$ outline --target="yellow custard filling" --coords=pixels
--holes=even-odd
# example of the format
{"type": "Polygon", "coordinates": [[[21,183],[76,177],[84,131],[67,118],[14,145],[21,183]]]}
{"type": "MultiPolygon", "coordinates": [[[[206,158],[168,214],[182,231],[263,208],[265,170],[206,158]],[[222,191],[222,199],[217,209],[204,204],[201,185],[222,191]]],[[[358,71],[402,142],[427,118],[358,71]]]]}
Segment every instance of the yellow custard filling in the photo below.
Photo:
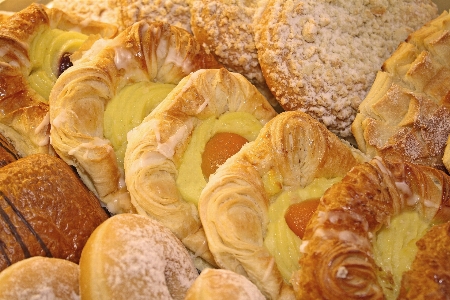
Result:
{"type": "MultiPolygon", "coordinates": [[[[286,283],[288,283],[293,273],[299,269],[299,264],[301,239],[289,228],[285,220],[285,215],[286,211],[290,205],[296,203],[310,199],[320,198],[328,188],[335,183],[340,181],[341,178],[328,179],[324,178],[318,178],[305,187],[289,191],[285,191],[275,196],[275,201],[269,206],[269,218],[270,222],[268,226],[268,230],[264,240],[265,247],[274,258],[278,268],[286,283]]],[[[265,186],[273,191],[277,185],[272,180],[266,179],[265,186]]],[[[268,176],[272,178],[277,178],[276,174],[272,174],[268,176]]]]}
{"type": "Polygon", "coordinates": [[[373,242],[375,263],[380,267],[379,280],[384,292],[386,299],[396,299],[399,294],[402,276],[405,271],[409,270],[417,252],[416,242],[425,235],[425,234],[432,225],[421,217],[417,211],[405,211],[391,219],[389,227],[382,228],[376,235],[373,242]]]}
{"type": "Polygon", "coordinates": [[[59,74],[59,70],[60,60],[64,53],[72,53],[78,50],[83,43],[87,40],[88,36],[78,32],[70,31],[65,31],[57,29],[47,29],[39,33],[32,41],[30,47],[30,60],[32,67],[31,72],[28,77],[29,85],[43,98],[42,101],[47,102],[49,97],[50,92],[59,74]]]}
{"type": "Polygon", "coordinates": [[[123,169],[125,151],[127,146],[127,135],[130,130],[138,126],[143,120],[157,105],[163,101],[176,85],[143,81],[126,86],[119,91],[116,96],[109,101],[104,112],[104,135],[111,143],[114,149],[119,167],[123,169]]]}
{"type": "Polygon", "coordinates": [[[204,151],[206,143],[217,133],[224,132],[237,134],[243,137],[249,141],[255,140],[262,127],[262,125],[256,117],[249,113],[243,112],[228,112],[217,118],[214,116],[202,121],[195,129],[192,135],[190,142],[183,155],[179,168],[176,183],[181,194],[184,199],[197,205],[201,193],[208,180],[204,177],[201,167],[202,161],[202,155],[204,151]]]}

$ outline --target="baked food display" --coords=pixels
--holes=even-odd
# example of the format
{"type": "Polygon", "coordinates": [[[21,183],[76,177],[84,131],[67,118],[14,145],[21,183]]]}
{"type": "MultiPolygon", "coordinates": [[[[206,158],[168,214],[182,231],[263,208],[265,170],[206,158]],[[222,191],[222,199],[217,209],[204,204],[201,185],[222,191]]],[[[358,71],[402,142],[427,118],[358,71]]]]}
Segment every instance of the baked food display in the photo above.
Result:
{"type": "Polygon", "coordinates": [[[375,79],[375,74],[401,41],[414,31],[437,15],[436,5],[430,0],[412,1],[343,1],[291,0],[287,1],[269,0],[258,2],[260,8],[254,18],[255,41],[258,54],[258,59],[267,84],[275,97],[285,110],[300,110],[309,114],[326,125],[328,129],[342,137],[347,137],[351,135],[350,127],[356,114],[358,106],[365,97],[375,79]]]}
{"type": "MultiPolygon", "coordinates": [[[[402,281],[403,272],[409,269],[418,252],[415,243],[435,224],[449,221],[450,178],[447,174],[437,169],[405,162],[390,163],[379,158],[374,158],[370,162],[354,167],[343,179],[325,192],[315,213],[306,229],[301,249],[303,254],[300,260],[301,267],[294,276],[293,281],[297,299],[360,299],[361,297],[375,299],[397,299],[402,281]]],[[[431,238],[419,242],[418,247],[422,250],[418,256],[431,255],[431,258],[419,258],[418,264],[428,261],[436,261],[432,257],[443,257],[448,261],[448,252],[439,254],[425,248],[439,249],[439,243],[449,243],[431,238]],[[432,240],[438,244],[437,248],[430,244],[423,244],[432,240]]],[[[430,288],[440,289],[448,283],[441,285],[434,276],[435,284],[424,283],[432,276],[442,274],[432,265],[422,265],[422,272],[420,276],[424,279],[417,289],[423,284],[430,288]]],[[[443,235],[449,234],[444,228],[443,235]]],[[[405,278],[407,285],[409,280],[405,278]]]]}
{"type": "Polygon", "coordinates": [[[12,15],[0,27],[0,43],[2,47],[0,58],[0,87],[2,91],[0,98],[0,133],[11,142],[22,157],[35,153],[48,153],[52,152],[49,140],[49,110],[47,102],[51,87],[61,71],[61,60],[68,59],[68,55],[78,49],[89,37],[99,36],[110,37],[116,34],[117,28],[112,25],[95,22],[83,22],[78,18],[67,15],[60,10],[50,9],[38,4],[32,4],[23,10],[12,15]]]}
{"type": "MultiPolygon", "coordinates": [[[[245,139],[244,143],[255,139],[263,125],[275,116],[276,112],[259,91],[242,75],[222,69],[199,70],[185,77],[169,95],[145,118],[143,122],[128,133],[128,144],[125,155],[125,180],[133,205],[139,213],[156,219],[173,231],[184,244],[197,255],[214,265],[214,261],[210,256],[197,210],[197,203],[203,188],[209,180],[209,174],[205,174],[202,164],[207,143],[221,133],[232,134],[245,139]]],[[[219,148],[227,145],[219,143],[219,148]]]]}
{"type": "MultiPolygon", "coordinates": [[[[274,255],[270,253],[265,244],[270,223],[278,220],[269,220],[269,209],[284,192],[307,186],[319,178],[332,179],[343,176],[354,166],[366,158],[326,129],[325,126],[306,114],[299,112],[283,112],[267,123],[260,132],[256,140],[245,145],[240,151],[225,162],[210,179],[201,194],[198,206],[200,216],[210,250],[218,266],[242,274],[251,280],[269,300],[281,297],[293,297],[289,281],[291,273],[284,280],[274,255]]],[[[288,243],[294,238],[289,235],[283,248],[288,248],[288,243]]],[[[277,217],[284,217],[283,210],[277,217]]],[[[294,252],[298,251],[298,247],[294,244],[294,252]]],[[[287,198],[289,205],[291,199],[287,198]]],[[[289,230],[285,224],[285,230],[289,230]]],[[[276,251],[282,251],[281,247],[276,251]]]]}
{"type": "Polygon", "coordinates": [[[33,154],[8,164],[0,169],[0,193],[1,197],[0,212],[0,240],[2,241],[0,249],[0,271],[18,261],[35,256],[44,256],[65,259],[78,264],[83,246],[94,229],[109,217],[100,205],[98,199],[88,190],[70,167],[60,159],[48,154],[33,154]]]}
{"type": "Polygon", "coordinates": [[[181,242],[166,228],[151,218],[134,214],[119,214],[110,218],[99,226],[92,234],[83,250],[80,262],[80,293],[82,299],[176,299],[183,300],[188,289],[198,275],[189,254],[181,242]]]}
{"type": "Polygon", "coordinates": [[[220,66],[212,55],[206,54],[202,48],[187,31],[165,23],[140,21],[129,27],[112,40],[101,40],[75,61],[73,66],[59,77],[50,96],[50,117],[52,145],[59,156],[70,165],[75,166],[84,183],[101,199],[112,213],[127,212],[133,211],[125,185],[123,173],[123,157],[127,143],[126,135],[129,130],[138,125],[147,114],[160,103],[173,87],[184,77],[195,70],[220,66]]]}
{"type": "Polygon", "coordinates": [[[21,299],[45,299],[48,297],[54,297],[54,299],[80,299],[79,286],[79,265],[64,259],[37,256],[25,259],[12,265],[0,272],[0,299],[20,300],[21,299]]]}
{"type": "Polygon", "coordinates": [[[410,35],[383,64],[383,70],[379,72],[369,93],[359,107],[359,111],[352,125],[352,131],[360,150],[371,156],[378,155],[390,160],[404,160],[443,169],[449,166],[448,159],[443,159],[448,137],[450,133],[450,112],[447,106],[447,102],[450,96],[450,88],[448,84],[450,77],[450,15],[445,10],[441,15],[410,35]]]}

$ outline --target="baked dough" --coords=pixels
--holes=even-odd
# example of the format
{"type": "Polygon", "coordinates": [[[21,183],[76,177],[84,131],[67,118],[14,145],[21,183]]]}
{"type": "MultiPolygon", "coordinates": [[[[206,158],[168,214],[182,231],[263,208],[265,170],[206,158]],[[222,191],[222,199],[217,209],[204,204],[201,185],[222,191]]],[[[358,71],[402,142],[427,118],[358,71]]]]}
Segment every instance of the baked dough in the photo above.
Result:
{"type": "Polygon", "coordinates": [[[450,178],[443,172],[433,168],[404,162],[389,163],[378,158],[374,158],[370,162],[354,167],[343,179],[325,192],[315,213],[307,226],[301,248],[304,254],[300,260],[301,269],[294,275],[293,280],[297,298],[302,299],[384,299],[385,295],[380,285],[381,280],[378,276],[382,274],[374,259],[373,240],[383,226],[388,226],[394,217],[404,212],[414,210],[418,212],[421,218],[430,224],[450,220],[450,211],[448,203],[450,196],[450,178]]]}
{"type": "Polygon", "coordinates": [[[75,166],[84,182],[107,206],[112,213],[132,211],[123,176],[123,172],[119,167],[111,142],[105,138],[103,124],[104,113],[108,102],[126,86],[141,82],[152,82],[176,84],[184,77],[195,70],[220,66],[212,56],[205,53],[201,47],[189,33],[184,30],[165,23],[141,21],[123,31],[115,38],[109,41],[98,41],[75,62],[73,66],[59,77],[50,96],[50,116],[52,145],[57,153],[70,165],[75,166]]]}
{"type": "Polygon", "coordinates": [[[412,31],[417,29],[437,15],[437,7],[431,0],[409,1],[351,1],[341,0],[337,1],[295,0],[268,0],[258,2],[261,8],[255,16],[255,39],[258,57],[267,84],[278,101],[285,110],[299,110],[306,112],[326,125],[328,129],[342,137],[347,137],[351,135],[350,125],[355,117],[358,106],[366,95],[375,79],[375,75],[383,63],[396,48],[412,31]]]}
{"type": "Polygon", "coordinates": [[[78,264],[82,249],[93,230],[109,217],[101,206],[97,198],[88,190],[70,167],[60,159],[48,154],[33,154],[8,164],[0,169],[0,271],[16,262],[34,256],[45,256],[66,259],[78,264]]]}
{"type": "Polygon", "coordinates": [[[427,165],[441,169],[445,169],[444,165],[450,166],[448,158],[443,161],[444,151],[450,132],[450,111],[446,105],[450,97],[450,87],[448,83],[450,79],[450,15],[444,11],[441,15],[410,35],[384,63],[383,70],[379,72],[369,93],[359,107],[359,111],[352,125],[352,131],[360,150],[373,157],[377,155],[393,160],[404,160],[419,164],[427,165]]]}
{"type": "Polygon", "coordinates": [[[99,226],[93,233],[84,247],[80,261],[80,291],[82,299],[131,299],[135,300],[144,299],[168,299],[183,300],[188,289],[197,278],[198,274],[187,251],[180,241],[166,228],[156,221],[144,216],[126,213],[113,216],[99,226]]]}
{"type": "Polygon", "coordinates": [[[20,157],[16,150],[13,146],[4,136],[0,134],[0,167],[2,167],[10,163],[19,159],[20,157]]]}
{"type": "MultiPolygon", "coordinates": [[[[14,14],[5,21],[0,28],[0,43],[1,47],[0,62],[0,87],[2,91],[0,95],[0,132],[11,142],[22,157],[35,153],[51,153],[52,151],[49,141],[49,132],[48,101],[32,87],[29,80],[31,75],[41,64],[51,70],[52,76],[56,78],[61,52],[67,51],[66,46],[58,43],[42,45],[36,51],[41,53],[47,51],[46,61],[32,61],[32,44],[43,34],[52,30],[60,30],[64,32],[80,32],[86,35],[101,35],[105,37],[110,37],[116,34],[117,30],[116,26],[95,22],[84,22],[78,18],[67,15],[60,10],[50,9],[38,4],[32,4],[25,9],[14,14]]],[[[50,85],[52,85],[56,79],[51,79],[50,85]]]]}
{"type": "Polygon", "coordinates": [[[258,287],[267,298],[274,299],[293,296],[291,286],[283,280],[273,258],[263,244],[269,221],[268,216],[269,206],[278,193],[307,185],[317,178],[322,177],[329,178],[342,177],[354,166],[365,159],[360,153],[326,129],[326,127],[303,112],[283,112],[266,124],[255,141],[247,144],[240,151],[225,162],[210,179],[202,192],[199,203],[199,212],[210,249],[218,266],[246,276],[258,287]],[[269,182],[276,189],[269,189],[269,182]]]}
{"type": "Polygon", "coordinates": [[[0,299],[18,300],[27,299],[59,299],[76,300],[80,299],[79,284],[79,266],[75,263],[62,259],[36,256],[21,261],[14,264],[1,272],[0,273],[0,299]]]}
{"type": "Polygon", "coordinates": [[[238,300],[264,300],[266,299],[255,285],[244,276],[228,270],[222,269],[204,269],[189,289],[184,300],[206,300],[210,299],[221,300],[227,300],[231,299],[238,300]]]}
{"type": "Polygon", "coordinates": [[[177,237],[190,249],[197,255],[214,264],[208,249],[195,203],[187,202],[181,195],[177,180],[182,157],[191,140],[192,132],[208,119],[217,118],[227,113],[238,112],[251,114],[261,126],[277,115],[273,108],[251,83],[239,74],[230,72],[225,69],[198,70],[184,78],[165,100],[137,127],[128,133],[128,145],[125,156],[125,179],[134,206],[140,214],[147,215],[158,220],[174,232],[177,237]]]}

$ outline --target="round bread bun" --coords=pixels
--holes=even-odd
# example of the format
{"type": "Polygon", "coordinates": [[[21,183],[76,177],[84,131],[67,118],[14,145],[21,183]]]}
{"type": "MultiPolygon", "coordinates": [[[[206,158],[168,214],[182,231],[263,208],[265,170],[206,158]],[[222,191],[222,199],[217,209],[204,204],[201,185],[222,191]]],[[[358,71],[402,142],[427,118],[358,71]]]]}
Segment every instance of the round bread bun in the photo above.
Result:
{"type": "Polygon", "coordinates": [[[447,141],[450,134],[450,111],[447,104],[450,94],[450,87],[448,83],[450,79],[450,14],[444,11],[441,15],[410,35],[384,63],[381,71],[379,71],[373,85],[364,101],[360,104],[358,113],[351,127],[359,149],[372,157],[377,156],[392,160],[404,160],[445,170],[450,170],[450,152],[447,141]]]}
{"type": "Polygon", "coordinates": [[[57,9],[49,9],[42,5],[34,3],[23,10],[12,15],[0,27],[0,42],[2,49],[0,56],[0,88],[2,92],[0,96],[0,109],[2,113],[0,117],[0,133],[10,141],[22,157],[36,153],[53,153],[49,140],[49,120],[48,93],[59,75],[61,62],[64,55],[72,53],[90,37],[94,39],[102,36],[106,38],[114,36],[117,32],[117,28],[112,25],[95,22],[86,22],[79,18],[68,15],[57,9]],[[65,42],[55,36],[67,38],[65,42]],[[49,38],[46,42],[44,37],[49,38]]]}
{"type": "MultiPolygon", "coordinates": [[[[425,231],[435,224],[450,221],[450,176],[434,168],[403,162],[390,163],[379,158],[375,158],[369,162],[355,167],[338,183],[334,185],[325,192],[315,213],[307,226],[301,248],[304,253],[300,260],[301,269],[292,277],[297,299],[397,299],[400,281],[395,279],[396,270],[381,262],[375,254],[379,252],[375,246],[382,232],[393,226],[397,217],[404,213],[413,213],[418,217],[404,231],[394,230],[392,239],[385,242],[400,245],[388,260],[392,262],[413,255],[414,250],[409,251],[403,250],[410,244],[417,250],[414,245],[422,230],[415,230],[413,224],[424,224],[425,231]],[[404,239],[408,234],[413,236],[404,239]]],[[[433,274],[439,275],[439,269],[431,264],[423,264],[420,277],[424,276],[423,282],[433,274]]],[[[423,242],[418,246],[433,256],[448,259],[448,255],[432,254],[434,246],[426,245],[431,250],[425,250],[423,242]]],[[[427,287],[440,289],[439,284],[434,284],[427,287]]],[[[405,263],[404,269],[409,269],[409,263],[405,263]]]]}
{"type": "Polygon", "coordinates": [[[60,159],[48,154],[33,154],[4,166],[0,170],[0,239],[1,243],[0,252],[0,270],[4,269],[10,265],[23,259],[35,256],[45,256],[66,259],[78,264],[82,249],[92,231],[108,217],[98,200],[84,185],[71,168],[60,159]]]}
{"type": "Polygon", "coordinates": [[[134,206],[139,213],[156,219],[173,231],[178,238],[192,251],[214,265],[208,249],[199,217],[196,203],[208,179],[203,173],[201,166],[203,152],[206,146],[200,142],[194,143],[194,137],[208,141],[217,133],[223,132],[237,134],[249,141],[253,140],[258,135],[260,128],[277,114],[270,104],[258,90],[242,75],[222,69],[199,70],[184,78],[159,106],[145,118],[143,122],[128,133],[128,144],[125,155],[125,179],[134,206]],[[195,135],[198,130],[202,130],[201,136],[195,135]],[[187,152],[192,155],[184,158],[187,152]],[[197,162],[190,165],[188,161],[197,162]]]}
{"type": "Polygon", "coordinates": [[[135,300],[144,299],[178,299],[183,300],[187,291],[198,275],[197,271],[185,247],[171,232],[156,221],[144,216],[126,213],[113,216],[99,226],[93,233],[84,247],[80,261],[80,291],[82,299],[131,299],[135,300]]]}
{"type": "Polygon", "coordinates": [[[347,137],[351,135],[350,125],[355,117],[358,106],[367,94],[383,62],[412,31],[417,29],[437,15],[437,7],[431,0],[409,1],[362,1],[269,0],[258,2],[261,7],[255,17],[255,39],[259,62],[268,86],[284,110],[300,110],[309,114],[326,125],[331,131],[342,137],[347,137]]]}
{"type": "MultiPolygon", "coordinates": [[[[70,68],[59,77],[50,96],[50,116],[52,145],[59,156],[70,165],[75,166],[84,183],[104,202],[111,213],[133,212],[123,176],[123,166],[119,165],[111,140],[105,137],[104,120],[107,106],[124,88],[140,83],[155,83],[176,85],[181,79],[195,70],[220,66],[212,55],[208,55],[189,33],[182,29],[165,23],[141,21],[121,32],[116,38],[105,41],[99,41],[74,62],[74,66],[70,68]]],[[[119,123],[128,106],[126,101],[131,102],[133,97],[120,98],[124,108],[115,117],[119,123]]],[[[138,123],[137,116],[133,121],[138,123]]]]}
{"type": "Polygon", "coordinates": [[[241,274],[250,279],[268,299],[277,299],[281,297],[293,296],[292,287],[282,277],[274,258],[264,244],[269,224],[269,206],[283,192],[306,186],[316,178],[329,178],[342,177],[354,166],[365,159],[360,153],[326,129],[324,125],[303,112],[282,112],[266,124],[260,132],[256,140],[247,144],[236,154],[227,160],[211,177],[201,194],[198,206],[199,212],[210,250],[218,266],[241,274]]]}
{"type": "Polygon", "coordinates": [[[211,269],[209,268],[202,271],[188,291],[184,300],[205,300],[209,299],[224,300],[234,299],[237,300],[264,300],[266,299],[256,286],[244,276],[228,270],[222,269],[211,269]]]}
{"type": "Polygon", "coordinates": [[[81,299],[79,289],[79,268],[78,264],[62,259],[37,256],[25,259],[12,265],[0,272],[0,299],[18,300],[27,299],[58,299],[77,300],[81,299]]]}

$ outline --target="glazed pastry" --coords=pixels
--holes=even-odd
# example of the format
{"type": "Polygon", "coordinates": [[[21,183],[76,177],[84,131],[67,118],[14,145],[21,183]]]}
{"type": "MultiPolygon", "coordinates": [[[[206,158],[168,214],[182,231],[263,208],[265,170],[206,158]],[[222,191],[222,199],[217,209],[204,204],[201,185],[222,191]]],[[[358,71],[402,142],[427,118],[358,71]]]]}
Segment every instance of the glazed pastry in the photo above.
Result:
{"type": "MultiPolygon", "coordinates": [[[[300,262],[301,268],[294,276],[293,281],[297,299],[397,299],[403,272],[409,269],[417,251],[416,241],[424,235],[433,224],[449,220],[450,216],[449,204],[450,178],[443,172],[433,168],[404,162],[389,163],[377,157],[370,162],[354,167],[343,179],[325,192],[315,213],[306,229],[301,248],[303,252],[300,262]]],[[[429,272],[439,271],[429,265],[429,272]]]]}
{"type": "Polygon", "coordinates": [[[379,72],[369,93],[359,107],[359,111],[352,125],[352,131],[360,150],[373,157],[377,155],[393,160],[404,160],[443,169],[446,162],[449,167],[448,158],[443,160],[444,152],[450,132],[450,112],[446,104],[450,96],[450,87],[447,83],[450,79],[450,15],[444,11],[440,16],[410,35],[384,63],[383,70],[379,72]]]}
{"type": "Polygon", "coordinates": [[[309,185],[317,178],[332,179],[343,176],[354,166],[365,159],[360,153],[326,129],[326,127],[306,114],[299,112],[283,112],[266,124],[260,132],[256,140],[247,144],[237,153],[220,166],[201,193],[199,204],[199,212],[210,250],[218,266],[241,274],[250,279],[268,299],[293,298],[292,288],[287,280],[283,279],[274,257],[265,246],[268,228],[271,223],[269,219],[269,209],[281,194],[309,185]]]}
{"type": "Polygon", "coordinates": [[[127,141],[126,135],[129,130],[138,125],[142,120],[168,93],[182,78],[195,70],[219,66],[212,55],[208,55],[188,32],[165,23],[141,21],[125,30],[112,40],[99,40],[75,62],[73,66],[59,77],[50,96],[50,116],[52,145],[59,156],[63,158],[68,164],[76,167],[79,174],[85,183],[107,206],[111,213],[133,211],[125,185],[123,175],[123,159],[127,141]]]}
{"type": "Polygon", "coordinates": [[[10,163],[19,159],[20,157],[16,150],[13,146],[4,136],[0,134],[0,167],[2,167],[10,163]]]}
{"type": "Polygon", "coordinates": [[[120,214],[112,217],[103,223],[94,231],[83,250],[80,262],[80,291],[82,299],[178,299],[183,300],[188,289],[192,285],[198,274],[187,251],[180,241],[166,228],[154,220],[135,214],[120,214]]]}
{"type": "Polygon", "coordinates": [[[223,300],[233,299],[238,300],[264,300],[266,299],[255,285],[244,276],[228,270],[222,269],[204,269],[189,289],[184,300],[206,300],[210,299],[223,300]]]}
{"type": "Polygon", "coordinates": [[[80,299],[79,284],[79,266],[75,263],[62,259],[36,256],[21,261],[14,264],[1,272],[0,273],[0,299],[18,300],[25,299],[48,299],[50,295],[56,299],[67,299],[76,300],[80,299]]]}
{"type": "Polygon", "coordinates": [[[92,231],[108,217],[97,199],[83,184],[71,168],[60,159],[48,154],[33,154],[4,166],[0,170],[0,255],[0,271],[14,263],[33,256],[43,256],[66,259],[78,264],[82,249],[92,231]]]}
{"type": "Polygon", "coordinates": [[[109,38],[117,33],[117,27],[97,22],[85,22],[78,18],[66,15],[61,11],[54,9],[48,9],[44,6],[37,4],[33,4],[10,17],[0,26],[0,43],[2,47],[0,58],[0,88],[2,92],[0,96],[0,131],[13,145],[22,157],[35,153],[51,153],[52,149],[49,143],[49,120],[48,95],[56,79],[63,70],[60,66],[64,65],[62,61],[70,61],[69,55],[75,51],[91,36],[92,39],[101,35],[109,38]]]}
{"type": "Polygon", "coordinates": [[[412,31],[417,29],[437,15],[437,7],[431,0],[409,1],[356,1],[277,0],[257,1],[261,8],[255,16],[255,41],[260,65],[268,86],[284,110],[300,110],[309,114],[326,125],[328,129],[342,137],[351,136],[350,126],[355,117],[358,106],[366,95],[375,79],[375,75],[383,63],[396,48],[412,31]]]}
{"type": "Polygon", "coordinates": [[[59,9],[67,13],[72,15],[76,15],[84,19],[88,19],[116,25],[118,27],[117,18],[118,18],[117,11],[115,10],[111,0],[79,0],[75,1],[63,0],[51,0],[51,7],[59,9]]]}
{"type": "MultiPolygon", "coordinates": [[[[184,78],[160,105],[137,127],[128,133],[128,145],[125,156],[125,179],[134,206],[139,213],[157,219],[174,232],[177,237],[196,255],[200,256],[210,263],[214,264],[208,249],[197,210],[197,204],[201,191],[208,181],[209,175],[204,173],[202,168],[203,158],[207,144],[220,133],[236,134],[248,141],[254,140],[262,126],[276,115],[273,108],[251,83],[239,74],[230,72],[225,69],[198,70],[184,78]]],[[[218,148],[226,148],[228,145],[223,144],[218,148]]]]}

